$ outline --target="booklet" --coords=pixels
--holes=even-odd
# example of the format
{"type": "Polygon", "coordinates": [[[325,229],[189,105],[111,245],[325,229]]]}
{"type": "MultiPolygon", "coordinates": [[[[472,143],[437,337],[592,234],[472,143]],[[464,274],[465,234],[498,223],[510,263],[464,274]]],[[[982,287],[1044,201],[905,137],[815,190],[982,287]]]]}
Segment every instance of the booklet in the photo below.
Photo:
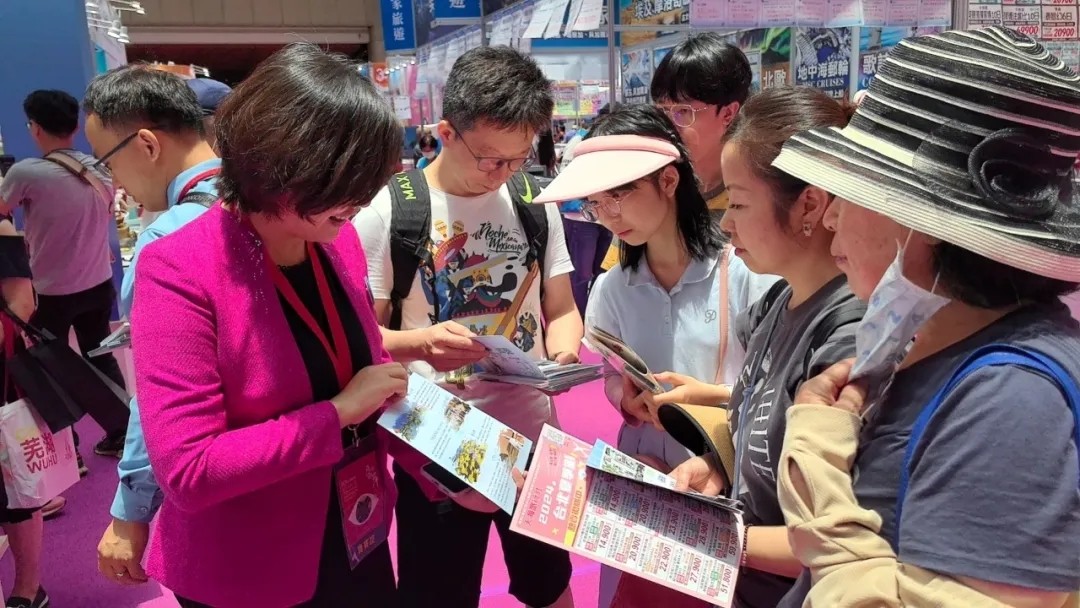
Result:
{"type": "Polygon", "coordinates": [[[536,361],[507,338],[500,335],[478,336],[472,339],[488,349],[488,356],[478,364],[475,377],[482,380],[530,386],[547,393],[558,393],[580,385],[600,379],[602,375],[602,365],[577,363],[561,365],[553,361],[536,361]]]}
{"type": "Polygon", "coordinates": [[[674,479],[646,466],[606,444],[592,446],[550,426],[544,426],[511,526],[512,530],[724,608],[732,606],[745,532],[737,502],[676,491],[674,479]]]}
{"type": "Polygon", "coordinates": [[[589,350],[601,356],[607,364],[620,374],[632,381],[639,389],[655,394],[664,393],[664,388],[655,378],[641,357],[617,337],[598,327],[588,327],[582,341],[589,350]]]}
{"type": "Polygon", "coordinates": [[[385,410],[378,420],[379,424],[507,512],[512,513],[516,500],[517,490],[511,472],[514,468],[525,470],[533,444],[531,440],[420,375],[409,374],[407,396],[385,410]]]}
{"type": "Polygon", "coordinates": [[[124,323],[121,327],[107,337],[100,343],[99,347],[89,351],[87,357],[95,357],[113,352],[130,346],[130,324],[124,323]]]}

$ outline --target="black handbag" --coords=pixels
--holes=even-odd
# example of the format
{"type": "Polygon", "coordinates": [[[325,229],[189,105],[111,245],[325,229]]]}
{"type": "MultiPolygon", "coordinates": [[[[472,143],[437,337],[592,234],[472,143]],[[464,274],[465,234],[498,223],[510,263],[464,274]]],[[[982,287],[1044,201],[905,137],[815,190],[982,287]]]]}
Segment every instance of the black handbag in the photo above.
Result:
{"type": "Polygon", "coordinates": [[[128,403],[130,398],[126,391],[110,379],[66,343],[45,330],[37,328],[24,321],[6,307],[3,312],[16,324],[28,340],[29,346],[25,351],[15,354],[7,363],[14,381],[54,433],[71,426],[88,413],[105,431],[107,436],[125,432],[130,414],[128,403]]]}

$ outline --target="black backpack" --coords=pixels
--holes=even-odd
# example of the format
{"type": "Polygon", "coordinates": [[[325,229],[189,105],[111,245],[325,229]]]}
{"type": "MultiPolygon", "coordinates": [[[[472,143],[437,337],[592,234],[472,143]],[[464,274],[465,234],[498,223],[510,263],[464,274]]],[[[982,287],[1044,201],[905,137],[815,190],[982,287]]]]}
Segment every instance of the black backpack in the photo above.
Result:
{"type": "MultiPolygon", "coordinates": [[[[393,271],[393,285],[390,298],[391,310],[388,328],[396,330],[401,329],[403,301],[408,297],[420,264],[433,264],[431,249],[431,209],[430,192],[422,170],[415,169],[393,176],[389,185],[392,201],[390,233],[390,252],[393,271]]],[[[507,183],[517,216],[528,244],[525,267],[530,267],[534,262],[539,265],[542,277],[548,237],[548,225],[545,205],[531,203],[546,183],[527,173],[513,174],[507,183]]],[[[543,284],[541,279],[541,298],[543,293],[543,284]]]]}
{"type": "MultiPolygon", "coordinates": [[[[811,330],[811,337],[803,365],[801,379],[808,379],[824,370],[811,368],[813,356],[840,327],[860,321],[865,313],[865,305],[861,303],[857,306],[846,306],[835,309],[822,319],[811,330]]],[[[744,347],[749,343],[749,339],[774,305],[788,287],[788,283],[783,278],[772,285],[765,295],[748,310],[748,324],[737,329],[737,333],[744,347]]],[[[792,395],[797,386],[788,388],[792,395]]]]}

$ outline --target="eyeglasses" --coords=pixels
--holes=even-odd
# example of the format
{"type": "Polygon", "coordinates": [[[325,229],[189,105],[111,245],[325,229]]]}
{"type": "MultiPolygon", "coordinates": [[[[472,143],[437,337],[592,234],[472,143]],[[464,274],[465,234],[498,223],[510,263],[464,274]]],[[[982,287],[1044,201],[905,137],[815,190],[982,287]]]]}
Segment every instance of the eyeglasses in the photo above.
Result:
{"type": "Polygon", "coordinates": [[[512,173],[522,170],[530,166],[534,162],[535,158],[532,152],[527,156],[523,158],[513,158],[485,157],[477,155],[467,143],[461,131],[453,123],[449,123],[456,133],[463,144],[476,161],[478,170],[487,173],[497,172],[505,167],[512,173]]]}
{"type": "Polygon", "coordinates": [[[710,107],[694,108],[688,104],[675,104],[670,106],[658,105],[657,107],[667,114],[672,121],[677,127],[686,128],[691,126],[695,123],[697,113],[710,107]]]}
{"type": "Polygon", "coordinates": [[[622,201],[630,192],[624,192],[619,194],[604,194],[599,196],[598,200],[594,201],[584,201],[581,206],[580,211],[583,218],[590,222],[599,222],[601,211],[609,217],[617,217],[621,216],[621,205],[622,201]]]}
{"type": "MultiPolygon", "coordinates": [[[[139,129],[127,136],[96,162],[92,167],[107,177],[112,178],[112,173],[111,168],[108,163],[109,159],[115,155],[130,143],[139,133],[143,129],[139,129]]],[[[145,130],[160,130],[160,127],[154,126],[145,128],[145,130]]]]}

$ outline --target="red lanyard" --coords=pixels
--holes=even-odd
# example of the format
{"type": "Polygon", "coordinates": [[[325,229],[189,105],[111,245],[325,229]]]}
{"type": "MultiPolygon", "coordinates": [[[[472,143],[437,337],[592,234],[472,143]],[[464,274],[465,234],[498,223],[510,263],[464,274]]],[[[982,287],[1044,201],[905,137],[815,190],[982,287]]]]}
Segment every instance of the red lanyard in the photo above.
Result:
{"type": "Polygon", "coordinates": [[[177,202],[181,202],[190,191],[198,184],[218,175],[221,171],[220,167],[217,167],[198,174],[188,181],[182,189],[181,189],[177,198],[177,202]]]}
{"type": "Polygon", "coordinates": [[[316,248],[312,243],[307,243],[307,252],[311,262],[322,306],[330,327],[333,344],[328,339],[325,333],[300,298],[279,267],[273,263],[268,254],[264,252],[271,277],[277,290],[302,321],[308,326],[325,349],[334,365],[340,387],[343,388],[353,376],[352,358],[339,312],[334,304],[326,275],[316,248]]]}

